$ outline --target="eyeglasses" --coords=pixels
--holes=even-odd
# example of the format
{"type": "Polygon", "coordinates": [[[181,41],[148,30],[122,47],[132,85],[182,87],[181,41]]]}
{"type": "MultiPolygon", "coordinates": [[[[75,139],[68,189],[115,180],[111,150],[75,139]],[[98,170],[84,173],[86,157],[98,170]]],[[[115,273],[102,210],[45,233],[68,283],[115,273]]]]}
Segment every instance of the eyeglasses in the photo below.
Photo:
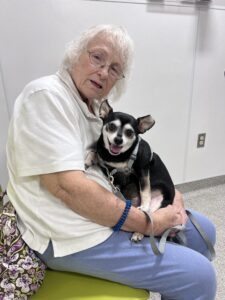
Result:
{"type": "Polygon", "coordinates": [[[122,70],[120,65],[118,64],[110,64],[110,65],[106,63],[106,59],[104,54],[102,52],[98,51],[88,51],[90,62],[93,66],[100,69],[100,68],[104,68],[106,66],[108,67],[108,71],[109,77],[113,80],[119,80],[125,77],[122,70]]]}

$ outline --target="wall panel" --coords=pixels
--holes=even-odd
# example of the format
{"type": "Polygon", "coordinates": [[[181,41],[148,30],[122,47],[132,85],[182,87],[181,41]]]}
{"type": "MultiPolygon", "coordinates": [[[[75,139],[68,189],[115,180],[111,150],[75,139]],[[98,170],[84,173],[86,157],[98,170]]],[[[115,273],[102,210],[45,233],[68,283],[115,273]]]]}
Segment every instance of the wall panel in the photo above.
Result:
{"type": "Polygon", "coordinates": [[[192,103],[190,130],[188,153],[187,156],[186,181],[198,180],[200,179],[223,175],[225,174],[225,84],[225,10],[202,10],[200,16],[196,56],[196,60],[194,78],[194,85],[192,103]],[[196,148],[198,133],[206,132],[206,142],[204,148],[196,148]]]}
{"type": "MultiPolygon", "coordinates": [[[[127,28],[135,43],[135,62],[127,91],[121,100],[114,104],[116,110],[124,110],[138,117],[150,113],[156,119],[156,125],[144,136],[150,143],[153,149],[161,155],[171,173],[175,183],[181,183],[186,181],[224,174],[225,168],[222,163],[213,163],[213,154],[217,153],[219,158],[223,156],[225,146],[221,131],[224,126],[224,82],[221,77],[221,67],[224,63],[223,54],[225,50],[224,35],[224,10],[214,13],[215,9],[200,8],[192,5],[176,5],[176,1],[165,1],[166,5],[152,5],[150,1],[99,1],[47,0],[43,1],[27,0],[0,0],[0,57],[6,98],[11,112],[16,97],[24,86],[29,81],[41,76],[54,73],[59,66],[66,42],[77,36],[81,31],[94,24],[105,23],[115,23],[123,25],[127,28]],[[200,152],[196,147],[196,133],[207,130],[207,148],[200,152]],[[208,62],[210,67],[210,72],[206,72],[208,62]],[[210,156],[210,168],[206,165],[210,156]],[[201,112],[204,106],[205,112],[201,112]]],[[[3,132],[1,144],[2,151],[8,124],[7,119],[1,127],[3,132]]],[[[4,106],[1,112],[5,116],[4,106]]]]}

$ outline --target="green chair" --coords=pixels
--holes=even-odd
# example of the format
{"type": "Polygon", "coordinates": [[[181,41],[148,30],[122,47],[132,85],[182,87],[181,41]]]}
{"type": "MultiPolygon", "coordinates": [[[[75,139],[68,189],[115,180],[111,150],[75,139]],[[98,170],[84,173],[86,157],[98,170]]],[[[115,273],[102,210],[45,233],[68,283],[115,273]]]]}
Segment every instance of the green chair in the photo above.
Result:
{"type": "Polygon", "coordinates": [[[63,272],[47,270],[45,279],[42,285],[38,291],[35,295],[30,298],[33,300],[145,300],[149,298],[149,294],[146,290],[136,289],[123,285],[105,280],[83,275],[75,273],[63,272]]]}

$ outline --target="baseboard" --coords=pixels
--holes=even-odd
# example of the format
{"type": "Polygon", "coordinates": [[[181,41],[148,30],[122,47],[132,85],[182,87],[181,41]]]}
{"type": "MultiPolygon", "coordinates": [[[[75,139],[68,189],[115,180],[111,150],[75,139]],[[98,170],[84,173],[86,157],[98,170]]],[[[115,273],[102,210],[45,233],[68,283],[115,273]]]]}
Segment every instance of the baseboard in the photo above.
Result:
{"type": "Polygon", "coordinates": [[[179,184],[175,185],[176,189],[178,189],[180,192],[185,193],[197,190],[211,187],[223,184],[225,184],[225,175],[220,176],[216,177],[190,182],[181,184],[179,184]]]}

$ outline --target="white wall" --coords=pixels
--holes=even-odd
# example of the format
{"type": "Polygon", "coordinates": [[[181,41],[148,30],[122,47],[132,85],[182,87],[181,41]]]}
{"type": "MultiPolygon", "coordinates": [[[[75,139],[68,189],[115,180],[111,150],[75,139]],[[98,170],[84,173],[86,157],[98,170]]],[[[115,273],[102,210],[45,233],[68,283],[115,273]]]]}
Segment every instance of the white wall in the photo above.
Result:
{"type": "Polygon", "coordinates": [[[196,59],[191,113],[190,132],[188,146],[187,161],[185,179],[188,181],[225,174],[225,72],[225,10],[201,11],[198,32],[198,37],[196,53],[196,59]],[[197,135],[202,132],[206,132],[206,144],[204,148],[196,148],[196,143],[197,135]]]}
{"type": "Polygon", "coordinates": [[[6,159],[5,146],[7,138],[7,131],[9,120],[8,106],[6,100],[4,90],[4,86],[2,81],[1,64],[0,65],[0,114],[0,186],[1,184],[4,189],[6,187],[7,179],[6,159]]]}
{"type": "Polygon", "coordinates": [[[153,5],[143,1],[126,3],[122,1],[99,1],[47,0],[43,1],[27,0],[0,0],[0,59],[4,86],[0,87],[1,141],[0,145],[1,151],[1,182],[6,181],[3,148],[5,142],[8,123],[7,103],[11,112],[16,97],[26,83],[33,79],[56,71],[61,59],[65,43],[76,36],[79,32],[94,24],[103,23],[116,23],[126,26],[135,43],[135,64],[132,77],[127,92],[121,101],[115,104],[115,108],[140,116],[151,113],[156,120],[156,124],[145,136],[155,151],[159,153],[171,172],[173,179],[177,183],[221,175],[225,174],[225,157],[223,153],[225,149],[224,129],[225,125],[225,99],[223,70],[225,66],[223,53],[225,53],[225,10],[216,7],[208,9],[196,7],[192,5],[176,5],[176,1],[171,1],[172,5],[153,5]],[[206,147],[202,149],[196,149],[196,135],[200,132],[207,132],[206,147]]]}

